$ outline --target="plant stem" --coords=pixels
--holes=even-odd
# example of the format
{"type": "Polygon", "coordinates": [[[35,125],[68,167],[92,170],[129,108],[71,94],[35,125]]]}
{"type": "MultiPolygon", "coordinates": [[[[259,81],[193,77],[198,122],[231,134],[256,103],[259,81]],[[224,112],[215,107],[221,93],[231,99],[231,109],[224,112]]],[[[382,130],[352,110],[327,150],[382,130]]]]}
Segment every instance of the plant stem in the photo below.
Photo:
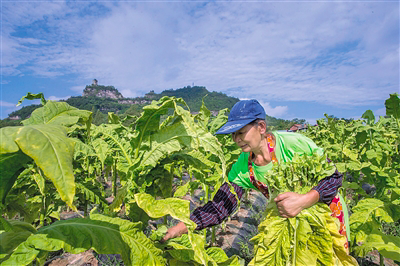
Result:
{"type": "Polygon", "coordinates": [[[116,165],[116,161],[115,159],[113,166],[113,193],[114,197],[116,197],[117,191],[117,183],[116,185],[117,181],[116,165]]]}
{"type": "MultiPolygon", "coordinates": [[[[204,204],[206,204],[208,202],[209,198],[209,188],[207,184],[202,184],[205,192],[204,200],[204,204]]],[[[204,229],[204,234],[206,240],[207,233],[207,229],[204,229]]]]}
{"type": "Polygon", "coordinates": [[[379,252],[380,262],[380,266],[384,266],[384,258],[379,252]]]}
{"type": "Polygon", "coordinates": [[[209,189],[208,185],[204,184],[203,185],[205,191],[204,202],[205,205],[209,200],[209,189]]]}
{"type": "Polygon", "coordinates": [[[40,227],[43,227],[44,225],[44,221],[47,209],[46,211],[46,196],[44,195],[42,195],[42,210],[40,214],[40,227]]]}
{"type": "Polygon", "coordinates": [[[88,213],[88,200],[85,199],[84,204],[84,217],[87,217],[88,213]]]}
{"type": "Polygon", "coordinates": [[[211,243],[212,246],[215,242],[216,240],[216,228],[214,225],[212,228],[211,243]]]}
{"type": "Polygon", "coordinates": [[[297,252],[296,254],[297,248],[297,231],[299,220],[296,218],[295,217],[296,221],[296,225],[294,229],[295,229],[294,232],[294,243],[293,254],[292,258],[293,260],[293,264],[291,265],[296,265],[296,260],[297,252]]]}

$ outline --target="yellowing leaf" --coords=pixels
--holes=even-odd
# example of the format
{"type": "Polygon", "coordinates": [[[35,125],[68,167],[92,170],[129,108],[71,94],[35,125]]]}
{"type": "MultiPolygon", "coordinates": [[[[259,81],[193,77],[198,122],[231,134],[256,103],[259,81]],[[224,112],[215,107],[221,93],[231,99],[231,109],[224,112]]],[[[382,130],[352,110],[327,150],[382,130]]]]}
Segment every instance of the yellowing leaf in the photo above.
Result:
{"type": "Polygon", "coordinates": [[[72,207],[72,205],[75,193],[75,186],[72,162],[74,151],[74,142],[67,137],[65,132],[60,126],[48,125],[33,125],[22,127],[15,139],[15,141],[23,152],[33,159],[38,166],[42,169],[46,177],[47,177],[52,181],[60,195],[62,200],[72,207]]]}
{"type": "Polygon", "coordinates": [[[135,194],[135,199],[139,207],[143,209],[150,217],[155,218],[160,218],[166,215],[170,215],[174,218],[184,222],[188,226],[195,228],[196,224],[189,219],[190,214],[189,205],[189,201],[176,198],[171,198],[159,200],[155,200],[151,195],[143,193],[135,194]]]}

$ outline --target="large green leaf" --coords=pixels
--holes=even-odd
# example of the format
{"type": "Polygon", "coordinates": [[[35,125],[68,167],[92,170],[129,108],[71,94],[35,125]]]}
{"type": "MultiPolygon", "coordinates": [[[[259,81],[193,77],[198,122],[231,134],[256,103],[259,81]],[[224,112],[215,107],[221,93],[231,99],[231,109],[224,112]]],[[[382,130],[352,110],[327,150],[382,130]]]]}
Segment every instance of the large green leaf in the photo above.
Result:
{"type": "Polygon", "coordinates": [[[75,124],[79,121],[83,122],[83,123],[91,119],[92,112],[84,110],[80,110],[76,108],[71,106],[65,102],[60,102],[48,101],[44,106],[33,111],[31,115],[28,119],[21,121],[25,126],[29,125],[46,124],[52,124],[57,125],[70,126],[75,124]]]}
{"type": "Polygon", "coordinates": [[[364,242],[360,245],[354,247],[353,249],[356,255],[362,257],[366,256],[370,251],[377,250],[385,257],[393,260],[400,261],[400,238],[398,237],[383,234],[380,230],[373,230],[367,237],[364,242]]]}
{"type": "Polygon", "coordinates": [[[202,99],[202,105],[199,112],[195,117],[196,121],[197,119],[198,124],[202,126],[206,131],[208,127],[208,123],[210,118],[211,113],[210,110],[208,110],[204,103],[204,100],[207,95],[205,95],[202,99]]]}
{"type": "Polygon", "coordinates": [[[188,134],[184,125],[182,122],[178,122],[170,126],[164,128],[157,133],[152,135],[151,136],[150,146],[149,150],[145,151],[140,162],[141,169],[149,167],[151,168],[156,166],[161,159],[172,153],[176,152],[193,145],[193,138],[188,134]]]}
{"type": "Polygon", "coordinates": [[[14,184],[17,178],[24,168],[24,164],[25,164],[32,160],[31,158],[20,151],[12,153],[0,154],[0,199],[4,205],[5,199],[8,193],[14,184]]]}
{"type": "Polygon", "coordinates": [[[228,112],[228,109],[226,108],[221,110],[220,110],[217,116],[211,121],[209,125],[209,129],[210,133],[214,134],[215,132],[227,122],[228,118],[228,117],[224,114],[228,112]]]}
{"type": "MultiPolygon", "coordinates": [[[[160,130],[160,119],[162,115],[166,115],[170,109],[175,109],[178,103],[185,105],[187,104],[181,99],[177,99],[174,97],[168,97],[166,96],[161,98],[158,102],[153,101],[151,105],[144,106],[142,114],[135,123],[135,129],[139,134],[133,141],[133,145],[135,148],[135,153],[134,157],[137,158],[139,155],[140,146],[146,135],[152,134],[160,130]]],[[[170,121],[171,117],[166,120],[170,121]]],[[[164,126],[167,123],[163,123],[164,126]]]]}
{"type": "Polygon", "coordinates": [[[21,129],[23,127],[3,127],[5,128],[0,128],[0,154],[9,153],[14,153],[18,151],[19,149],[18,145],[15,142],[15,137],[21,129]]]}
{"type": "Polygon", "coordinates": [[[389,214],[390,210],[389,210],[384,202],[378,199],[368,198],[369,199],[364,199],[358,202],[358,204],[352,209],[353,213],[350,218],[350,224],[351,230],[356,230],[362,225],[371,222],[373,219],[381,217],[382,221],[389,222],[394,222],[393,218],[389,214]]]}
{"type": "Polygon", "coordinates": [[[92,214],[89,219],[84,219],[80,218],[62,221],[59,221],[51,225],[41,228],[35,235],[31,235],[26,241],[19,245],[9,259],[2,264],[5,265],[26,265],[33,261],[38,254],[39,250],[54,251],[63,249],[67,252],[74,253],[79,253],[91,249],[95,250],[98,254],[121,254],[126,265],[165,265],[161,250],[155,247],[152,243],[140,230],[141,223],[133,223],[129,221],[118,218],[113,218],[97,214],[92,214]]]}
{"type": "Polygon", "coordinates": [[[103,140],[107,142],[108,148],[100,141],[97,144],[95,141],[94,145],[99,152],[101,148],[102,155],[100,156],[104,159],[108,152],[109,152],[113,149],[120,154],[122,159],[119,160],[119,163],[122,163],[123,161],[128,164],[127,170],[132,164],[132,159],[131,155],[132,149],[129,138],[127,130],[125,127],[119,124],[102,124],[92,130],[92,136],[97,139],[99,136],[103,136],[103,140]],[[100,148],[98,144],[100,144],[100,148]]]}
{"type": "Polygon", "coordinates": [[[120,124],[120,119],[117,115],[112,112],[108,112],[108,123],[111,124],[120,124]]]}
{"type": "Polygon", "coordinates": [[[102,165],[102,169],[104,169],[104,163],[106,159],[109,154],[109,147],[107,143],[102,139],[100,138],[96,138],[92,143],[93,147],[96,152],[96,155],[99,159],[102,165]]]}
{"type": "Polygon", "coordinates": [[[233,256],[230,258],[228,258],[228,257],[224,251],[220,248],[215,247],[211,247],[206,250],[207,255],[216,262],[220,266],[232,266],[237,265],[239,266],[240,264],[239,260],[237,256],[233,256]]]}
{"type": "Polygon", "coordinates": [[[218,142],[217,138],[210,133],[205,130],[194,122],[194,119],[190,113],[179,106],[177,106],[176,109],[177,114],[181,116],[184,125],[186,129],[187,134],[191,136],[195,139],[195,149],[203,148],[205,151],[215,155],[220,159],[223,173],[224,175],[226,171],[226,163],[224,154],[221,148],[221,144],[218,142]]]}
{"type": "Polygon", "coordinates": [[[30,224],[25,222],[11,220],[8,222],[12,225],[12,230],[0,233],[0,262],[10,254],[11,254],[14,249],[20,244],[26,240],[32,234],[36,233],[36,229],[30,224]]]}
{"type": "Polygon", "coordinates": [[[386,115],[389,116],[393,115],[396,119],[400,119],[400,101],[399,94],[395,93],[394,94],[390,94],[390,98],[389,98],[385,101],[386,111],[386,115]]]}
{"type": "Polygon", "coordinates": [[[46,177],[50,179],[54,184],[62,200],[66,202],[69,206],[72,206],[75,190],[74,174],[73,171],[72,160],[74,153],[74,142],[66,136],[66,134],[62,127],[53,125],[33,125],[21,127],[21,129],[15,137],[15,141],[23,152],[33,159],[38,166],[42,169],[46,177]]]}
{"type": "Polygon", "coordinates": [[[368,124],[374,124],[375,120],[375,117],[372,111],[371,110],[367,110],[362,116],[362,118],[367,119],[368,124]]]}

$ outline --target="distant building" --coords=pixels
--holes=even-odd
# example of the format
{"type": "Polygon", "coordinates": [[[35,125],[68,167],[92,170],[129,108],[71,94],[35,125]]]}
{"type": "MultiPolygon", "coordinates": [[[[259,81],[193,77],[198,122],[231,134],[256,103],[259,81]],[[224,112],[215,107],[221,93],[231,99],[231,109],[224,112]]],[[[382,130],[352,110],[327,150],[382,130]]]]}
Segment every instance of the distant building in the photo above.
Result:
{"type": "Polygon", "coordinates": [[[305,130],[309,127],[308,126],[307,124],[294,124],[293,126],[286,130],[289,132],[296,132],[300,130],[305,130]]]}
{"type": "Polygon", "coordinates": [[[94,86],[98,86],[98,82],[97,79],[93,79],[92,85],[94,86]]]}
{"type": "Polygon", "coordinates": [[[155,90],[151,90],[149,93],[145,94],[144,98],[152,99],[156,97],[156,95],[154,91],[155,90]]]}

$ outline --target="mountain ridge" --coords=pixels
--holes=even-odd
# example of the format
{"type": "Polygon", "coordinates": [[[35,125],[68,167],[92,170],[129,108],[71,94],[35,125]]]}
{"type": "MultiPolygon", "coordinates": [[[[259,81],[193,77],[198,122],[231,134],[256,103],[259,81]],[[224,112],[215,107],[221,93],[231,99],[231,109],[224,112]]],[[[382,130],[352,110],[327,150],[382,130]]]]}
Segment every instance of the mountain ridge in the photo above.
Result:
{"type": "MultiPolygon", "coordinates": [[[[220,110],[226,108],[231,109],[234,104],[240,100],[236,97],[232,97],[220,92],[210,92],[203,86],[187,86],[182,88],[165,90],[160,93],[156,93],[152,90],[141,97],[137,97],[133,98],[125,97],[113,86],[98,85],[96,79],[92,85],[88,85],[84,88],[82,96],[73,96],[65,100],[61,100],[77,108],[92,111],[93,113],[93,123],[97,125],[107,122],[107,112],[113,112],[122,117],[129,115],[140,116],[143,107],[149,104],[154,100],[157,100],[164,96],[172,96],[184,99],[193,114],[199,112],[203,99],[207,108],[211,111],[214,116],[220,110]]],[[[35,109],[41,107],[41,105],[30,105],[22,108],[9,114],[8,118],[1,120],[0,127],[20,125],[21,120],[28,118],[35,109]]],[[[287,120],[267,116],[267,124],[275,129],[287,129],[296,123],[302,123],[306,120],[301,119],[287,120]]]]}

